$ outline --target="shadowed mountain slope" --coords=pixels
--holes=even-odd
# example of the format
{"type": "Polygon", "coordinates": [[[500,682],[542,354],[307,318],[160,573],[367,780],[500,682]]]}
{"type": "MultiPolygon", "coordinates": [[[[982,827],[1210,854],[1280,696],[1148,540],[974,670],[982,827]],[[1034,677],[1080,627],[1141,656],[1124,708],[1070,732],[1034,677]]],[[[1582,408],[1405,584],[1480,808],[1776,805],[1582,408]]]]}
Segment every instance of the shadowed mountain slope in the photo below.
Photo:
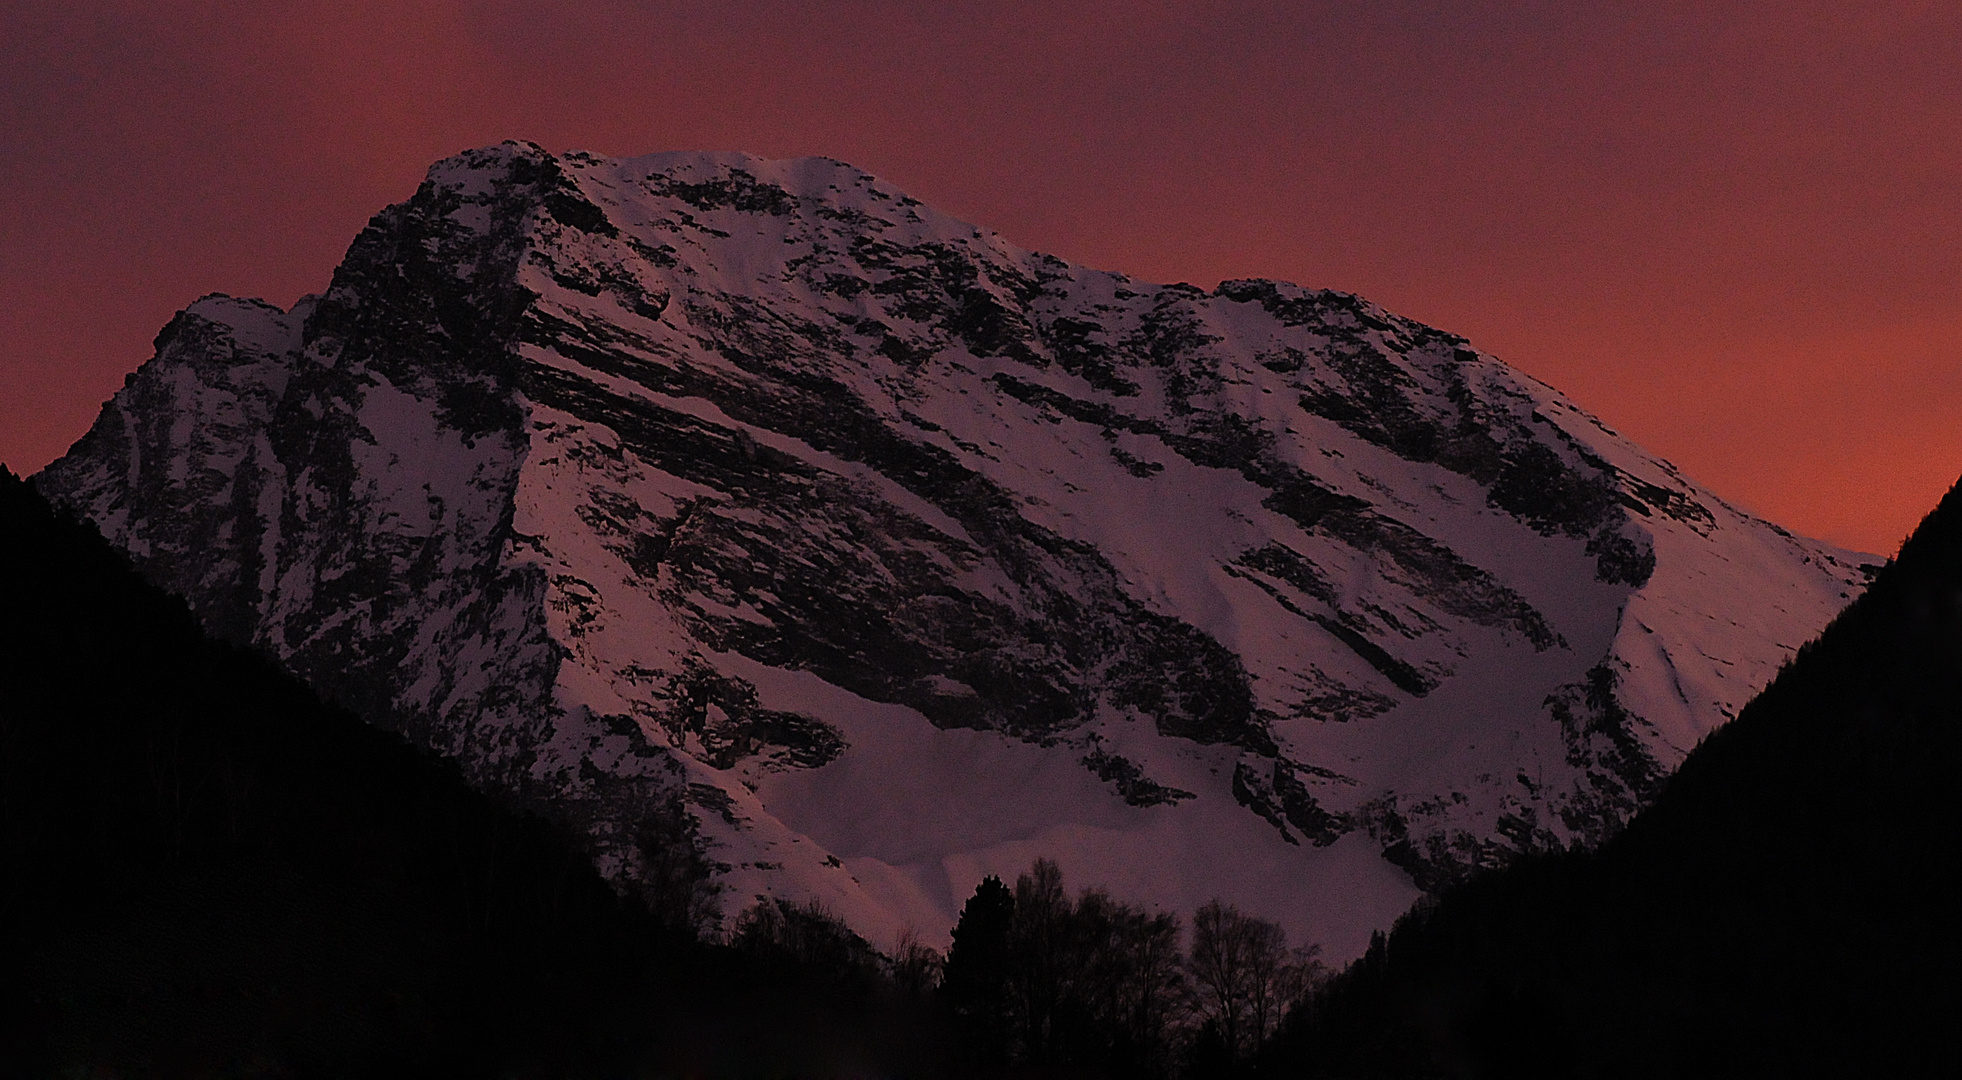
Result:
{"type": "Polygon", "coordinates": [[[1930,514],[1869,589],[1729,724],[1695,749],[1650,807],[1597,853],[1539,859],[1472,883],[1410,917],[1295,1020],[1291,1039],[1272,1064],[1285,1074],[1340,1077],[1948,1076],[1961,1067],[1962,937],[1954,884],[1962,874],[1962,486],[1930,514]]]}
{"type": "Polygon", "coordinates": [[[91,527],[60,518],[26,484],[0,469],[0,1075],[189,1077],[839,1075],[860,1067],[907,1072],[931,1051],[937,1074],[960,1068],[932,1046],[934,1017],[837,972],[759,960],[667,931],[600,880],[583,842],[470,789],[451,765],[320,701],[261,657],[206,637],[182,602],[143,582],[91,527]]]}

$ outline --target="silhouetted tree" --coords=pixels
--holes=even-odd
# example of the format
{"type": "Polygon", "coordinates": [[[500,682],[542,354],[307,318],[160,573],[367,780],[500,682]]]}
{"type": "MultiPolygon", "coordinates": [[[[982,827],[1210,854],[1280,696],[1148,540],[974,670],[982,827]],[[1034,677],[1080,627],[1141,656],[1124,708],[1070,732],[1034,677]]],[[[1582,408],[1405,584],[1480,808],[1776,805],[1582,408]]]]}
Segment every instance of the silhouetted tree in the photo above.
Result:
{"type": "Polygon", "coordinates": [[[941,953],[919,940],[912,928],[907,928],[900,935],[891,959],[891,975],[894,988],[904,997],[917,999],[926,997],[940,987],[945,960],[941,953]]]}
{"type": "Polygon", "coordinates": [[[670,930],[691,937],[698,937],[720,920],[721,910],[711,862],[702,852],[698,824],[677,793],[645,814],[635,835],[636,874],[639,894],[653,917],[670,930]]]}
{"type": "Polygon", "coordinates": [[[1305,994],[1318,967],[1314,959],[1316,949],[1289,950],[1284,929],[1273,922],[1243,914],[1215,898],[1195,912],[1188,964],[1195,1008],[1203,1024],[1211,1024],[1228,1056],[1236,1061],[1252,1055],[1270,1037],[1288,1010],[1305,994]]]}
{"type": "Polygon", "coordinates": [[[779,897],[760,898],[738,916],[730,932],[730,944],[737,949],[766,958],[784,960],[840,976],[869,976],[878,973],[882,966],[877,951],[814,898],[800,905],[779,897]]]}
{"type": "Polygon", "coordinates": [[[1137,907],[1112,900],[1103,889],[1086,890],[1077,902],[1074,918],[1084,968],[1076,983],[1077,992],[1088,1004],[1110,1067],[1121,1075],[1159,1071],[1168,1057],[1171,1030],[1183,987],[1183,959],[1180,948],[1181,925],[1177,916],[1167,913],[1150,914],[1137,907]]]}
{"type": "Polygon", "coordinates": [[[946,965],[946,998],[969,1019],[970,1030],[984,1034],[992,1058],[1046,1066],[1099,1070],[1107,1076],[1168,1076],[1184,975],[1180,919],[1169,913],[1152,913],[1117,900],[1101,888],[1089,888],[1072,900],[1057,863],[1040,858],[1017,881],[1012,894],[996,877],[984,881],[963,912],[946,965]]]}
{"type": "Polygon", "coordinates": [[[998,876],[985,877],[963,908],[951,936],[942,985],[944,996],[966,1027],[978,1050],[992,1060],[1005,1060],[1008,1053],[1009,1021],[1008,998],[1011,960],[1009,939],[1015,911],[1015,896],[998,876]]]}
{"type": "Polygon", "coordinates": [[[1011,999],[1018,1021],[1021,1050],[1028,1060],[1039,1063],[1048,1062],[1054,1055],[1054,1028],[1068,977],[1073,944],[1072,905],[1063,887],[1061,871],[1054,861],[1039,858],[1028,873],[1018,876],[1015,888],[1015,907],[1009,946],[1014,959],[1011,976],[1011,999]]]}

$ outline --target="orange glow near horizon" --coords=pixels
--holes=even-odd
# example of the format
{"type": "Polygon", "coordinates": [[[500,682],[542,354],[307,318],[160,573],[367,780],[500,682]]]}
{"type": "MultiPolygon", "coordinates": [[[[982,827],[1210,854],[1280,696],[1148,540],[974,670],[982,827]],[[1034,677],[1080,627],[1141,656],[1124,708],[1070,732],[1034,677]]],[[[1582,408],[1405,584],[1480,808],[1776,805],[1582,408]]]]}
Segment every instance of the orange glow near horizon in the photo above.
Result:
{"type": "Polygon", "coordinates": [[[288,302],[324,287],[342,250],[371,213],[410,194],[429,162],[460,149],[513,137],[612,154],[703,148],[842,158],[1024,246],[1153,281],[1272,277],[1358,292],[1393,310],[1458,333],[1553,386],[1727,498],[1794,530],[1886,555],[1962,470],[1962,7],[1941,3],[1763,4],[1488,2],[1201,2],[1000,4],[594,2],[569,15],[539,0],[319,5],[280,2],[66,3],[15,0],[0,9],[0,462],[32,472],[77,438],[174,311],[210,290],[288,302]]]}

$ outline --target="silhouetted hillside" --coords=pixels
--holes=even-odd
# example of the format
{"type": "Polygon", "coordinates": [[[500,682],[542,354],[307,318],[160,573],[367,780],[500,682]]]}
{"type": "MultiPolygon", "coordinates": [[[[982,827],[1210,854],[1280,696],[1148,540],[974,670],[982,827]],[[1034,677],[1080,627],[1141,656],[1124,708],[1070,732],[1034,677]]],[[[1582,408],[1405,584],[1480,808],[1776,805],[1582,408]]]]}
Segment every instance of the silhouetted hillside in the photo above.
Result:
{"type": "Polygon", "coordinates": [[[1268,1065],[1286,1074],[1338,1077],[1441,1076],[1491,1077],[1840,1076],[1953,1075],[1962,1069],[1955,882],[1962,876],[1962,484],[1926,519],[1874,585],[1732,722],[1692,753],[1653,805],[1599,853],[1542,859],[1473,883],[1412,916],[1292,1020],[1289,1038],[1268,1065]]]}
{"type": "MultiPolygon", "coordinates": [[[[890,965],[820,912],[764,904],[739,919],[735,947],[705,946],[599,880],[583,848],[555,826],[474,794],[449,766],[324,704],[260,658],[205,638],[183,604],[142,583],[93,529],[57,517],[28,486],[0,470],[0,1063],[8,1075],[280,1076],[421,1075],[963,1075],[1004,1060],[1151,1076],[1185,1060],[1195,1075],[1462,1076],[1908,1075],[1949,1071],[1957,1064],[1954,901],[1962,660],[1962,494],[1953,491],[1866,594],[1734,721],[1696,751],[1653,806],[1597,854],[1550,857],[1475,881],[1413,917],[1300,1012],[1258,1061],[1236,1065],[1235,1013],[1208,1006],[1197,961],[1179,961],[1177,920],[1153,921],[1097,891],[1001,906],[998,949],[953,958],[947,997],[931,996],[931,954],[890,965]],[[1075,976],[1029,930],[1050,910],[1100,929],[1075,976]],[[956,1051],[942,1001],[957,1008],[974,1044],[956,1051]],[[991,975],[972,965],[997,952],[1007,966],[991,975]]],[[[694,870],[677,864],[651,878],[684,889],[694,870]]],[[[965,922],[956,939],[977,947],[986,934],[965,922]]],[[[668,916],[692,906],[653,892],[668,916]]]]}
{"type": "Polygon", "coordinates": [[[895,1002],[876,977],[762,952],[702,946],[614,896],[579,847],[549,823],[498,806],[468,788],[449,765],[322,703],[260,658],[207,639],[181,603],[144,584],[90,527],[61,519],[24,483],[0,469],[0,1075],[424,1076],[830,1073],[854,1061],[891,1064],[921,1052],[935,1029],[927,1006],[895,1002]]]}

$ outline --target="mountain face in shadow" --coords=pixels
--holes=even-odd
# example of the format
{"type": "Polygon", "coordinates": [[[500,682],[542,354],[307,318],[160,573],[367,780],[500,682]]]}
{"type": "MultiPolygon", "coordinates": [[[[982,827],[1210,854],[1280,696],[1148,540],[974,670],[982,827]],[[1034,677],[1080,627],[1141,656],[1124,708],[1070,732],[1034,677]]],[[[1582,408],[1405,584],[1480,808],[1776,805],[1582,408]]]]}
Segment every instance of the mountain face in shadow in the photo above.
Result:
{"type": "Polygon", "coordinates": [[[637,897],[620,898],[595,872],[584,838],[476,793],[450,764],[319,700],[260,656],[206,637],[185,605],[144,582],[92,528],[60,517],[24,483],[0,469],[0,1074],[11,1076],[282,1077],[844,1074],[847,1064],[914,1072],[928,1050],[941,1074],[961,1066],[933,1047],[935,1013],[882,998],[879,985],[840,969],[756,959],[663,925],[637,897]]]}
{"type": "Polygon", "coordinates": [[[580,851],[540,822],[496,809],[449,767],[318,699],[259,657],[207,639],[183,603],[142,582],[90,527],[60,520],[24,483],[0,475],[0,845],[9,1059],[114,1064],[169,1073],[196,1063],[280,1062],[307,1072],[372,1069],[382,1061],[446,1068],[522,1056],[510,1033],[540,1020],[584,1027],[547,989],[568,979],[623,986],[634,969],[593,950],[602,939],[632,938],[632,926],[580,851]]]}
{"type": "Polygon", "coordinates": [[[1019,249],[838,161],[674,153],[619,161],[507,142],[438,162],[414,196],[373,218],[324,290],[289,310],[215,295],[188,306],[77,446],[34,481],[56,503],[94,522],[148,579],[179,595],[220,638],[256,647],[362,717],[456,761],[474,785],[546,806],[589,831],[607,876],[635,881],[637,837],[680,816],[728,895],[819,899],[881,945],[944,927],[984,874],[1014,875],[1040,855],[1172,911],[1220,896],[1348,957],[1420,895],[1524,853],[1598,842],[1865,584],[1857,558],[1738,512],[1560,396],[1455,337],[1346,294],[1265,281],[1156,286],[1019,249]]]}
{"type": "Polygon", "coordinates": [[[1413,915],[1294,1020],[1289,1042],[1271,1064],[1284,1074],[1335,1077],[1951,1076],[1962,1063],[1956,882],[1962,877],[1962,491],[1959,485],[1922,524],[1869,589],[1731,723],[1705,740],[1621,835],[1594,854],[1540,859],[1476,882],[1413,915]]]}

